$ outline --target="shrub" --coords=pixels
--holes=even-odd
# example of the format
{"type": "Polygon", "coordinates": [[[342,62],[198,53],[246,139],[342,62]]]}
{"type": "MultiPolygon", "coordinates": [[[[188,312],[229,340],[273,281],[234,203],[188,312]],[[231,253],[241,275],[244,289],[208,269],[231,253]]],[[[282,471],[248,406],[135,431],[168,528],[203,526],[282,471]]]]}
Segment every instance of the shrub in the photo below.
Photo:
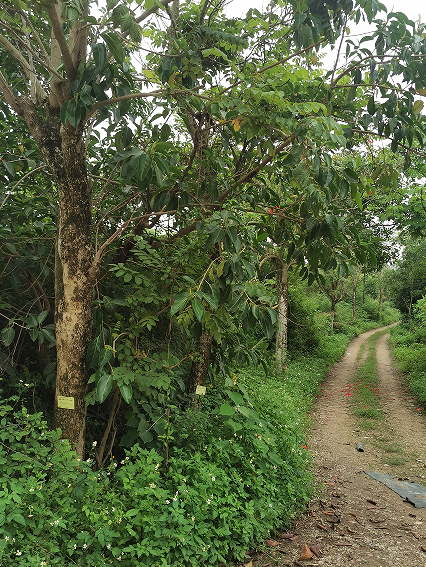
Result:
{"type": "Polygon", "coordinates": [[[287,429],[283,431],[259,415],[245,390],[234,389],[214,394],[219,404],[213,413],[207,414],[199,429],[191,418],[185,428],[186,415],[175,408],[177,424],[182,425],[181,441],[190,425],[204,445],[195,450],[193,444],[175,449],[168,461],[155,450],[133,446],[120,463],[113,461],[109,469],[93,472],[91,459],[80,461],[65,441],[60,441],[60,431],[49,431],[40,414],[29,414],[25,408],[17,409],[18,399],[14,398],[0,406],[1,430],[0,437],[0,563],[31,567],[43,565],[80,566],[124,565],[129,566],[195,566],[214,565],[232,558],[242,559],[246,551],[261,541],[274,529],[288,523],[297,509],[305,504],[309,496],[311,483],[306,452],[301,449],[298,434],[287,429]]]}

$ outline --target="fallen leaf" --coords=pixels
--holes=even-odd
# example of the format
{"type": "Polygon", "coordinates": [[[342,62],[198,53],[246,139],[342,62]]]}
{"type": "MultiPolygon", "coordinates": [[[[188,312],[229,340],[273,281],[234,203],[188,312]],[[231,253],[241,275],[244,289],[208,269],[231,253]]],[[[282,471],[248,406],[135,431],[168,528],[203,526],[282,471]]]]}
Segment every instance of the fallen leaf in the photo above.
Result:
{"type": "Polygon", "coordinates": [[[244,567],[252,567],[253,565],[251,559],[248,563],[244,564],[244,567]]]}
{"type": "Polygon", "coordinates": [[[321,550],[323,547],[323,545],[312,545],[314,546],[310,546],[310,550],[313,552],[316,557],[320,557],[321,555],[321,550]]]}
{"type": "Polygon", "coordinates": [[[306,544],[303,544],[301,551],[301,558],[305,560],[310,559],[315,555],[313,553],[306,544]]]}
{"type": "Polygon", "coordinates": [[[294,537],[294,534],[284,533],[286,534],[281,534],[280,538],[285,539],[290,539],[294,537]]]}
{"type": "Polygon", "coordinates": [[[292,541],[296,541],[298,540],[298,536],[296,535],[293,536],[289,539],[292,541]]]}
{"type": "Polygon", "coordinates": [[[371,499],[367,499],[367,503],[368,502],[374,505],[377,505],[377,502],[371,499]]]}
{"type": "Polygon", "coordinates": [[[265,542],[268,545],[272,547],[274,547],[280,545],[278,541],[266,539],[265,542]]]}
{"type": "Polygon", "coordinates": [[[327,532],[328,532],[328,528],[324,526],[321,524],[317,524],[317,528],[318,527],[323,530],[327,532]]]}

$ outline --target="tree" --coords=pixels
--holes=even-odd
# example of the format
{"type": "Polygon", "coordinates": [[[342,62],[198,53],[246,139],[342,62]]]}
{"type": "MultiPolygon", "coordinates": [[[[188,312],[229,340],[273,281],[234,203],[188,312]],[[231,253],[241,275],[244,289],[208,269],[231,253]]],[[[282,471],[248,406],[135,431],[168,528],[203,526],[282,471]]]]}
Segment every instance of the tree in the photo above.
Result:
{"type": "MultiPolygon", "coordinates": [[[[158,246],[185,236],[196,229],[204,230],[204,219],[237,202],[260,212],[268,209],[270,195],[252,181],[280,155],[302,193],[308,195],[312,206],[339,192],[343,199],[350,191],[357,203],[365,182],[348,169],[339,177],[331,166],[329,153],[346,144],[341,125],[344,121],[348,140],[363,136],[372,120],[378,134],[393,137],[393,150],[405,142],[411,146],[415,135],[422,142],[419,101],[414,103],[413,89],[422,87],[424,41],[419,30],[400,14],[394,14],[375,31],[376,52],[354,49],[355,57],[341,72],[327,76],[313,75],[310,87],[300,65],[295,71],[288,64],[313,57],[315,47],[334,42],[352,13],[358,21],[365,13],[370,23],[381,4],[359,0],[354,7],[351,1],[340,2],[337,10],[333,1],[301,7],[296,3],[275,2],[264,14],[252,9],[245,20],[228,20],[221,10],[223,4],[189,2],[182,6],[175,0],[130,5],[114,0],[99,4],[100,16],[93,15],[91,0],[75,3],[17,0],[0,2],[1,54],[0,90],[10,110],[23,119],[40,152],[51,179],[50,190],[57,195],[55,262],[55,325],[57,360],[55,423],[82,455],[86,412],[85,399],[87,380],[86,352],[93,332],[93,295],[107,252],[127,231],[132,238],[156,227],[164,227],[163,218],[170,218],[169,228],[157,232],[158,246]],[[99,208],[113,183],[125,198],[108,212],[99,208]],[[413,88],[388,90],[391,75],[402,76],[413,88]],[[107,130],[107,151],[100,149],[94,132],[103,124],[107,130]],[[371,94],[368,103],[368,119],[363,119],[366,96],[381,84],[383,104],[371,94]],[[262,49],[269,31],[285,27],[286,33],[275,33],[271,50],[262,49]],[[134,56],[143,49],[149,49],[141,68],[136,68],[134,56]],[[166,13],[163,27],[151,25],[151,18],[166,13]],[[98,182],[100,171],[107,181],[103,190],[98,182]],[[140,45],[142,34],[149,38],[150,46],[140,45]],[[253,47],[253,55],[247,59],[243,48],[253,47]],[[92,235],[92,220],[98,216],[96,229],[92,235]],[[361,76],[369,63],[369,78],[361,76]]],[[[123,244],[119,252],[125,260],[133,245],[123,244]]],[[[311,238],[321,239],[319,227],[313,226],[311,238]]],[[[215,232],[218,242],[223,233],[215,232]]]]}

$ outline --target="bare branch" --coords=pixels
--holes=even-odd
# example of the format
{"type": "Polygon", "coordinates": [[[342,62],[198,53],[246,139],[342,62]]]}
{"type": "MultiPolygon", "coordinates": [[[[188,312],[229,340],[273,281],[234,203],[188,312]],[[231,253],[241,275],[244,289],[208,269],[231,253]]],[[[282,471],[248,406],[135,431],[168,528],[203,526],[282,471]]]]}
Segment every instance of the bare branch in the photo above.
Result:
{"type": "Polygon", "coordinates": [[[74,66],[72,58],[66,38],[57,12],[58,4],[55,4],[52,8],[48,10],[48,13],[52,27],[52,30],[54,37],[58,43],[61,52],[66,73],[68,79],[71,83],[75,78],[76,74],[76,70],[74,66]]]}
{"type": "Polygon", "coordinates": [[[69,40],[69,48],[74,69],[78,69],[80,61],[86,61],[87,49],[88,28],[87,24],[79,21],[85,19],[88,15],[88,0],[84,0],[83,9],[80,16],[75,23],[71,30],[69,40]]]}
{"type": "Polygon", "coordinates": [[[35,81],[35,87],[37,104],[41,102],[47,98],[47,95],[43,88],[39,82],[33,74],[30,63],[29,63],[18,49],[6,38],[2,35],[0,35],[0,43],[14,59],[18,61],[30,82],[33,80],[35,81]]]}
{"type": "Polygon", "coordinates": [[[124,95],[120,97],[116,97],[106,100],[97,102],[93,105],[89,114],[87,118],[94,114],[97,110],[103,107],[118,103],[124,101],[130,100],[138,98],[144,98],[155,97],[160,96],[165,94],[166,90],[164,89],[159,90],[146,93],[131,93],[127,95],[124,95]]]}
{"type": "Polygon", "coordinates": [[[21,115],[21,109],[18,100],[13,93],[7,81],[4,76],[0,69],[0,91],[3,95],[6,101],[9,105],[17,114],[21,115]]]}
{"type": "MultiPolygon", "coordinates": [[[[143,12],[141,16],[136,19],[136,22],[139,23],[143,21],[151,15],[159,10],[159,6],[157,5],[155,6],[154,6],[150,9],[143,12]]],[[[164,7],[169,5],[174,0],[161,0],[161,3],[164,7]]]]}
{"type": "Polygon", "coordinates": [[[44,59],[38,56],[36,52],[23,40],[13,28],[2,22],[3,27],[11,32],[15,38],[35,60],[47,71],[54,76],[59,79],[60,83],[64,81],[64,77],[55,70],[49,63],[49,57],[43,46],[43,57],[45,53],[47,55],[44,59]]]}

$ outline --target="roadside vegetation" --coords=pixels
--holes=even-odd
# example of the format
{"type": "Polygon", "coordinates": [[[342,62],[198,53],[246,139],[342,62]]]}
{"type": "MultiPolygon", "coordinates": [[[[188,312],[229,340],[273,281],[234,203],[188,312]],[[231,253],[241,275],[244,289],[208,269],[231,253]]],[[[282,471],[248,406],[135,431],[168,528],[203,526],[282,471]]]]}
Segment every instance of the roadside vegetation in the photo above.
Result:
{"type": "MultiPolygon", "coordinates": [[[[235,365],[231,383],[224,387],[221,374],[210,374],[205,395],[187,399],[180,395],[169,401],[168,427],[145,444],[141,440],[128,449],[116,447],[115,455],[106,467],[96,470],[95,450],[101,439],[94,439],[85,459],[81,461],[56,431],[52,431],[41,413],[34,413],[34,405],[38,405],[37,386],[26,373],[16,373],[15,395],[1,403],[0,476],[2,480],[0,507],[1,524],[0,555],[4,561],[13,558],[14,564],[30,567],[42,565],[124,565],[214,565],[231,558],[242,559],[248,550],[258,545],[276,529],[285,527],[304,507],[313,494],[315,486],[310,470],[311,461],[305,438],[309,425],[309,410],[320,392],[322,380],[330,366],[341,357],[348,342],[360,332],[395,321],[398,317],[397,311],[367,295],[363,310],[361,294],[357,323],[351,322],[352,308],[350,297],[339,304],[333,331],[328,301],[320,289],[309,288],[295,276],[290,286],[290,313],[288,367],[285,374],[275,374],[273,363],[273,342],[265,344],[267,369],[251,364],[235,365]]],[[[253,344],[258,340],[255,329],[246,339],[253,344]]]]}
{"type": "Polygon", "coordinates": [[[216,565],[239,558],[275,529],[286,525],[301,511],[314,490],[305,438],[311,406],[329,367],[341,357],[348,342],[358,333],[399,320],[399,310],[412,316],[423,288],[417,242],[404,241],[413,277],[386,278],[386,265],[395,258],[389,238],[408,223],[417,239],[424,221],[422,186],[426,127],[422,111],[426,26],[368,0],[275,1],[234,18],[223,0],[0,0],[0,427],[0,564],[25,567],[126,565],[155,567],[216,565]],[[365,38],[344,40],[352,24],[370,22],[372,52],[364,45],[365,38]],[[321,66],[325,48],[335,46],[336,64],[331,72],[321,66]]]}

